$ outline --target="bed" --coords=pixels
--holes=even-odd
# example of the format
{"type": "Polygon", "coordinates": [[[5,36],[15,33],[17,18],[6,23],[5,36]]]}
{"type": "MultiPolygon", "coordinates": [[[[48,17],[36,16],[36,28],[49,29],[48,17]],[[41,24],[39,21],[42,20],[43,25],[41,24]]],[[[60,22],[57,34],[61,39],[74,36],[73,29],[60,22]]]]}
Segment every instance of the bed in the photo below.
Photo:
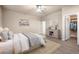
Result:
{"type": "Polygon", "coordinates": [[[33,49],[43,46],[45,46],[45,41],[42,36],[34,33],[16,33],[18,34],[13,34],[13,37],[12,37],[8,40],[1,42],[0,43],[0,54],[12,54],[23,53],[24,51],[28,51],[27,52],[33,49]]]}

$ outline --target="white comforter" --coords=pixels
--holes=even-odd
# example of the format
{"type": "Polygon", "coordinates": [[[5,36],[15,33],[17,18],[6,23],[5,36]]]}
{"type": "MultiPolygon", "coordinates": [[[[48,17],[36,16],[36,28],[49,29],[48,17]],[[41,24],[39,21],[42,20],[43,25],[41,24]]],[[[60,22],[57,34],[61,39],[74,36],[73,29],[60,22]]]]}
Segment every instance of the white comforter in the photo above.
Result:
{"type": "MultiPolygon", "coordinates": [[[[2,53],[6,54],[5,53],[9,54],[10,52],[10,54],[13,53],[18,53],[22,52],[27,51],[30,49],[29,45],[28,38],[21,33],[17,33],[19,34],[14,34],[14,38],[5,42],[0,42],[0,53],[4,54],[2,53]]],[[[45,42],[41,36],[37,34],[34,34],[40,38],[41,44],[45,45],[45,42]]]]}

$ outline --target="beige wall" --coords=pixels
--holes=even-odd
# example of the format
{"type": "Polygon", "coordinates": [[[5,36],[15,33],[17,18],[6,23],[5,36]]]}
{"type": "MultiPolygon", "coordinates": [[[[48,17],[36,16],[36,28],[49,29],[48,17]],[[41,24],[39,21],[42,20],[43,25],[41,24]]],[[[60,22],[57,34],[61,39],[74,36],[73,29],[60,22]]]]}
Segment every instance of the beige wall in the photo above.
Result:
{"type": "Polygon", "coordinates": [[[19,13],[9,10],[5,9],[3,10],[3,14],[4,18],[3,16],[3,20],[2,24],[3,22],[3,27],[9,27],[12,31],[17,32],[28,32],[41,33],[41,22],[38,17],[31,15],[33,16],[26,14],[19,13]],[[19,26],[18,21],[21,19],[28,19],[30,24],[30,26],[19,26]]]}
{"type": "Polygon", "coordinates": [[[46,23],[47,27],[46,25],[47,28],[51,26],[53,26],[53,29],[55,29],[55,25],[58,25],[58,29],[60,29],[61,31],[62,27],[61,24],[62,26],[62,11],[60,10],[57,11],[50,14],[45,17],[47,22],[46,23]]]}
{"type": "Polygon", "coordinates": [[[2,9],[0,5],[0,25],[2,28],[2,9]]]}
{"type": "Polygon", "coordinates": [[[79,6],[66,6],[62,8],[62,14],[64,15],[75,14],[79,12],[79,6]]]}

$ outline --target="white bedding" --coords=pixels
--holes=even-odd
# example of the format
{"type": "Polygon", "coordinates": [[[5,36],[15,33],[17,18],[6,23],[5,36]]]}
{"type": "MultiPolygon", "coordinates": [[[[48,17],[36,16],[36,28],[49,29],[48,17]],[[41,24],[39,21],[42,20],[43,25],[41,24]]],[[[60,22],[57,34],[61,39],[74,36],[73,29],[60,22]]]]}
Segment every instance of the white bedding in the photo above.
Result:
{"type": "Polygon", "coordinates": [[[9,40],[5,42],[0,42],[0,52],[1,54],[4,53],[2,54],[7,53],[12,53],[13,51],[12,52],[13,48],[13,44],[12,40],[9,40]]]}
{"type": "Polygon", "coordinates": [[[19,34],[15,34],[14,39],[14,47],[15,53],[17,53],[22,52],[26,50],[26,51],[30,49],[29,48],[28,38],[23,35],[20,33],[19,34]]]}
{"type": "MultiPolygon", "coordinates": [[[[7,52],[7,54],[11,53],[9,54],[14,53],[18,53],[22,52],[27,51],[30,49],[29,45],[28,38],[21,33],[17,33],[19,34],[14,34],[14,38],[10,40],[8,40],[5,42],[0,42],[0,54],[4,54],[2,53],[6,54],[7,52]]],[[[41,44],[45,45],[45,42],[41,36],[37,34],[34,35],[38,36],[41,42],[41,44]]]]}

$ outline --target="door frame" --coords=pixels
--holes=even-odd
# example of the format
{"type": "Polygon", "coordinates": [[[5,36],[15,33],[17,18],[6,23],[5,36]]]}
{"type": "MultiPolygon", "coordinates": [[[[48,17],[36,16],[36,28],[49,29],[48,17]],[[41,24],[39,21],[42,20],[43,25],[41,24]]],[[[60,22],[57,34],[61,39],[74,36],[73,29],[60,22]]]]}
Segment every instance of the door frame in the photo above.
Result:
{"type": "Polygon", "coordinates": [[[65,38],[66,34],[65,30],[66,32],[65,27],[66,23],[65,25],[65,20],[66,16],[69,17],[67,16],[73,15],[77,15],[77,45],[79,45],[79,25],[78,27],[79,23],[79,12],[75,13],[71,13],[64,15],[63,14],[62,21],[62,41],[66,41],[66,36],[65,38]]]}
{"type": "Polygon", "coordinates": [[[69,18],[70,15],[66,16],[65,17],[65,40],[68,40],[70,37],[70,30],[69,26],[70,20],[70,16],[69,18]]]}

